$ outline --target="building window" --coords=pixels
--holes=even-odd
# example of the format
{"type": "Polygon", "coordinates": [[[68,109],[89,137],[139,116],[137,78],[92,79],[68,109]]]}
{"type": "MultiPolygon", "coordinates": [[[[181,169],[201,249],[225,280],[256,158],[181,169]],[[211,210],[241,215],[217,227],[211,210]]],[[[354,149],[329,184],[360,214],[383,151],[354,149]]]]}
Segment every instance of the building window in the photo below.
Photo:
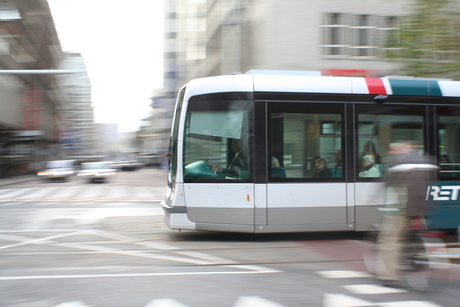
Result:
{"type": "Polygon", "coordinates": [[[165,38],[168,39],[176,39],[177,37],[177,32],[166,32],[165,34],[165,38]]]}
{"type": "Polygon", "coordinates": [[[166,19],[176,19],[177,17],[177,13],[175,12],[168,12],[170,13],[166,13],[166,19]]]}
{"type": "Polygon", "coordinates": [[[397,35],[398,31],[397,23],[398,21],[397,17],[391,16],[364,15],[360,14],[329,13],[324,15],[323,22],[321,26],[323,35],[322,40],[323,44],[321,46],[323,55],[329,57],[363,59],[373,58],[383,51],[393,48],[398,44],[399,40],[397,35]]]}
{"type": "Polygon", "coordinates": [[[366,15],[357,15],[355,19],[356,25],[351,27],[353,39],[353,43],[351,47],[350,45],[351,51],[351,55],[357,57],[369,56],[372,55],[372,49],[375,47],[371,46],[372,36],[372,32],[373,28],[370,24],[370,16],[366,15]]]}
{"type": "Polygon", "coordinates": [[[343,17],[343,14],[335,13],[330,14],[326,14],[325,19],[325,24],[323,25],[324,45],[323,44],[324,55],[336,56],[339,55],[345,55],[344,37],[347,26],[340,23],[343,17]]]}
{"type": "Polygon", "coordinates": [[[165,52],[164,57],[166,59],[176,59],[177,57],[177,52],[165,52]]]}

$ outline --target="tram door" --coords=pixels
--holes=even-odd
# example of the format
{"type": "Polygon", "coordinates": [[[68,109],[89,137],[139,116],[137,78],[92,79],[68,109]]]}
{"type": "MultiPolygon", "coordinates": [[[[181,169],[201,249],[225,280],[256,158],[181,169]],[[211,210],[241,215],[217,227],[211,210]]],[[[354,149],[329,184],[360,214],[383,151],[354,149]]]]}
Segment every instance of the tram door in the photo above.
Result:
{"type": "Polygon", "coordinates": [[[288,104],[275,103],[269,104],[268,111],[269,126],[268,143],[271,162],[269,170],[267,188],[267,224],[269,228],[276,228],[289,231],[342,230],[354,226],[347,223],[354,221],[354,203],[352,197],[353,187],[346,184],[345,179],[345,165],[341,165],[344,155],[342,149],[344,144],[343,129],[343,114],[344,106],[332,104],[325,105],[311,104],[288,104]]]}
{"type": "Polygon", "coordinates": [[[251,147],[252,141],[252,101],[237,100],[233,101],[222,101],[207,100],[203,101],[191,101],[187,111],[183,147],[184,173],[184,198],[188,217],[192,222],[196,223],[198,228],[204,230],[209,229],[227,231],[252,231],[254,227],[254,185],[252,177],[253,170],[251,165],[253,148],[251,147]]]}

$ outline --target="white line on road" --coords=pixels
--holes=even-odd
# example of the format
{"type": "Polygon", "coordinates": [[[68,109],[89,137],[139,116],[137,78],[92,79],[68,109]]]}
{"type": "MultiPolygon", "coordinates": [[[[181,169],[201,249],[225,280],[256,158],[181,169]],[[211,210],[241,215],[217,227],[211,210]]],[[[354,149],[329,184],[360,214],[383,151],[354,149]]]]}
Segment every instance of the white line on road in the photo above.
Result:
{"type": "Polygon", "coordinates": [[[233,306],[234,307],[245,307],[249,306],[254,307],[284,307],[284,306],[269,300],[262,298],[258,296],[240,296],[233,306]]]}
{"type": "Polygon", "coordinates": [[[246,271],[227,271],[205,272],[178,272],[156,273],[148,273],[114,274],[98,274],[64,275],[48,275],[26,276],[10,276],[6,277],[4,276],[0,277],[0,281],[21,280],[30,280],[53,279],[66,279],[89,278],[102,278],[125,277],[141,277],[164,276],[176,276],[199,275],[228,275],[251,274],[261,274],[278,273],[281,271],[268,269],[264,271],[254,271],[250,270],[246,271]]]}
{"type": "Polygon", "coordinates": [[[120,242],[127,243],[135,244],[147,247],[156,249],[169,251],[174,250],[179,250],[179,248],[177,247],[162,243],[149,241],[140,241],[139,239],[124,235],[114,233],[98,232],[94,234],[100,237],[102,237],[112,239],[120,242]]]}
{"type": "Polygon", "coordinates": [[[82,233],[78,231],[76,232],[59,235],[51,236],[43,238],[35,239],[31,239],[24,241],[20,243],[4,246],[0,247],[0,249],[5,249],[20,246],[28,244],[38,244],[38,243],[42,244],[56,238],[59,238],[73,235],[82,233]]]}
{"type": "Polygon", "coordinates": [[[146,305],[143,307],[189,307],[179,302],[174,299],[168,298],[164,298],[166,299],[156,299],[150,302],[146,305]]]}
{"type": "Polygon", "coordinates": [[[85,244],[71,243],[60,243],[54,245],[60,246],[79,249],[105,252],[115,254],[131,256],[147,258],[154,259],[158,259],[178,262],[195,264],[198,265],[212,265],[215,263],[208,261],[202,260],[182,257],[157,254],[154,254],[146,252],[126,251],[113,248],[89,245],[85,244]]]}

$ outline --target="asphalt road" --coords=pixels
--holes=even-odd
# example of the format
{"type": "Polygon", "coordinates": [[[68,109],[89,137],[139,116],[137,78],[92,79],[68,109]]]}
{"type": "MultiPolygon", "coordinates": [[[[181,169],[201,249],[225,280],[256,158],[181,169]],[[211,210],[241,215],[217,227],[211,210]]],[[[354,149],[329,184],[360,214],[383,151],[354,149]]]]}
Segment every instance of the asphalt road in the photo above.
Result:
{"type": "Polygon", "coordinates": [[[367,273],[362,260],[363,243],[361,234],[349,233],[269,234],[260,235],[182,231],[172,231],[164,225],[159,200],[163,197],[166,174],[158,169],[145,169],[140,171],[120,173],[106,184],[89,184],[77,178],[65,183],[25,182],[0,188],[0,307],[81,307],[85,306],[112,307],[181,307],[247,306],[276,307],[312,306],[335,307],[358,306],[445,306],[458,306],[459,298],[460,274],[457,266],[452,266],[449,286],[441,293],[419,293],[406,289],[383,288],[367,273]]]}

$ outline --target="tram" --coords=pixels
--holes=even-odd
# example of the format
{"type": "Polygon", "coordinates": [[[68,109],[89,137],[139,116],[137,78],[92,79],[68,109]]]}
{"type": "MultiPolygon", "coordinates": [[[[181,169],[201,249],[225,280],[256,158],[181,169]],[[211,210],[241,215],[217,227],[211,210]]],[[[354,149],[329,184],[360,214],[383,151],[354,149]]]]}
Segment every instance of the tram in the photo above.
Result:
{"type": "Polygon", "coordinates": [[[437,205],[437,216],[430,221],[434,228],[456,229],[460,221],[460,203],[458,197],[460,186],[460,123],[460,82],[456,81],[393,76],[377,78],[309,75],[305,73],[251,71],[245,74],[210,77],[192,80],[179,91],[173,121],[169,153],[169,166],[167,192],[162,205],[165,223],[170,229],[254,233],[309,232],[318,231],[366,231],[379,221],[378,207],[384,205],[383,179],[390,175],[387,161],[389,145],[396,140],[413,140],[415,152],[440,158],[441,165],[436,180],[427,187],[427,197],[437,205]],[[370,176],[369,162],[373,169],[370,176]]]}

